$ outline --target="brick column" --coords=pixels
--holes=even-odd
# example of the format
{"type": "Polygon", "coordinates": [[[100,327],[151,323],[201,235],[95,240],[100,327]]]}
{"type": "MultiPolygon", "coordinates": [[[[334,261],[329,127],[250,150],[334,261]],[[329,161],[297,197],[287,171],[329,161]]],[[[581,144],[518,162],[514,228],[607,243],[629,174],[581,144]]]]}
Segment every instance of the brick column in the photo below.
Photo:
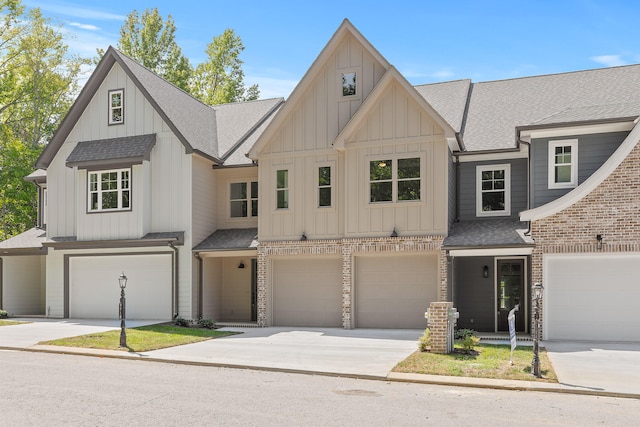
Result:
{"type": "Polygon", "coordinates": [[[342,282],[342,311],[343,329],[352,329],[352,271],[353,267],[352,258],[352,251],[350,245],[344,245],[342,248],[342,271],[343,275],[342,282]]]}
{"type": "Polygon", "coordinates": [[[432,353],[444,354],[448,353],[447,344],[447,337],[448,315],[449,311],[453,306],[453,302],[431,302],[429,309],[429,317],[428,326],[430,330],[430,348],[432,353]]]}
{"type": "Polygon", "coordinates": [[[266,307],[267,309],[267,256],[264,248],[258,245],[257,262],[257,322],[258,326],[263,327],[267,326],[266,307]]]}

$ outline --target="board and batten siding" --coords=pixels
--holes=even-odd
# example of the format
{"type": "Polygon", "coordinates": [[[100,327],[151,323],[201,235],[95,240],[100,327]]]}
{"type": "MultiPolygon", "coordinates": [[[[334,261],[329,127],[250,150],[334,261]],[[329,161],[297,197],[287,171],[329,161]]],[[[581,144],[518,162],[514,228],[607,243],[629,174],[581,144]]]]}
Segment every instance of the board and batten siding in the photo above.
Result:
{"type": "Polygon", "coordinates": [[[259,225],[259,236],[261,240],[276,240],[299,239],[303,232],[311,238],[335,238],[343,235],[343,199],[344,173],[343,156],[333,149],[333,141],[384,74],[385,69],[356,38],[348,34],[338,43],[334,53],[309,77],[313,81],[303,82],[304,91],[294,100],[294,104],[273,137],[267,142],[259,157],[260,206],[259,225]],[[332,166],[333,206],[319,208],[317,198],[318,166],[332,166]],[[289,169],[289,209],[276,209],[276,170],[289,169]],[[342,97],[342,73],[356,72],[357,96],[342,97]]]}
{"type": "Polygon", "coordinates": [[[560,189],[548,189],[548,167],[549,163],[548,154],[549,141],[574,139],[578,141],[578,185],[582,184],[589,177],[606,161],[621,144],[629,132],[614,132],[601,134],[566,136],[554,138],[542,138],[532,140],[531,145],[532,172],[531,207],[534,208],[546,204],[562,196],[574,188],[560,189]]]}
{"type": "Polygon", "coordinates": [[[511,187],[511,199],[510,218],[518,218],[520,212],[527,209],[527,187],[528,183],[527,172],[528,167],[527,163],[527,159],[513,159],[509,160],[502,160],[475,162],[461,162],[459,168],[460,168],[459,201],[459,220],[470,220],[477,219],[476,209],[477,191],[476,183],[478,166],[501,165],[507,164],[510,165],[511,187]]]}
{"type": "Polygon", "coordinates": [[[449,214],[449,194],[450,154],[444,131],[400,84],[393,82],[368,110],[368,115],[345,141],[345,210],[345,236],[350,237],[368,237],[388,235],[395,229],[401,235],[447,234],[449,214]],[[369,172],[369,161],[406,158],[419,157],[421,168],[421,199],[417,201],[370,203],[369,172]]]}

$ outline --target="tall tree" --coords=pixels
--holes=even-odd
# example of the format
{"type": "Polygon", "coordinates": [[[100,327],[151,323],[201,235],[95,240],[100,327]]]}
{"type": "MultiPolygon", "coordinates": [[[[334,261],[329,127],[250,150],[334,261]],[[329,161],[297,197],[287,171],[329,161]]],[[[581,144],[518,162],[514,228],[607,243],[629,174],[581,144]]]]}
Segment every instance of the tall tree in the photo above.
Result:
{"type": "Polygon", "coordinates": [[[244,72],[242,68],[243,61],[239,57],[244,48],[241,38],[231,29],[225,29],[221,35],[214,37],[213,41],[207,46],[206,53],[208,58],[206,62],[199,64],[196,68],[192,85],[192,94],[208,104],[218,104],[258,99],[259,95],[258,85],[253,85],[246,89],[244,83],[244,72]]]}
{"type": "Polygon", "coordinates": [[[81,66],[88,61],[69,55],[61,29],[52,26],[49,20],[43,18],[39,9],[33,9],[26,13],[18,0],[0,0],[0,240],[19,233],[34,225],[36,216],[36,187],[24,181],[24,177],[33,171],[34,164],[45,143],[49,140],[77,94],[81,66]]]}
{"type": "Polygon", "coordinates": [[[140,16],[135,9],[130,13],[120,31],[120,39],[117,45],[118,49],[168,81],[184,90],[189,92],[189,83],[193,70],[188,60],[183,54],[175,39],[176,26],[170,14],[165,21],[159,13],[157,8],[144,10],[140,16]]]}

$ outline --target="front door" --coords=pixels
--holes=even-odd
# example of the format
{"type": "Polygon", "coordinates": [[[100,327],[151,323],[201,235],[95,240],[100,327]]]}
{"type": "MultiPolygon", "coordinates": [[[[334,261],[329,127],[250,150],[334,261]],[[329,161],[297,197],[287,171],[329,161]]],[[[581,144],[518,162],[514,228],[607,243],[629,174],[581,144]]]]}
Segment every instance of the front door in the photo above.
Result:
{"type": "Polygon", "coordinates": [[[526,311],[524,293],[524,260],[520,259],[508,260],[497,260],[497,314],[498,318],[497,327],[497,331],[508,331],[508,316],[509,312],[515,305],[519,305],[519,311],[515,312],[516,318],[516,331],[521,332],[525,332],[525,321],[526,311]]]}

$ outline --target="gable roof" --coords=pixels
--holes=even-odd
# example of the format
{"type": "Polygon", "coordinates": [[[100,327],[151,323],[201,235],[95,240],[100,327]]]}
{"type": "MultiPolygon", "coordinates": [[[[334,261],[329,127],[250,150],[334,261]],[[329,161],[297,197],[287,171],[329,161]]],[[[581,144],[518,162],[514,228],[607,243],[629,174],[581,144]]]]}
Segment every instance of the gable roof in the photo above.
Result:
{"type": "Polygon", "coordinates": [[[457,147],[457,143],[455,139],[455,131],[452,127],[408,82],[397,70],[394,66],[390,66],[373,90],[354,114],[351,119],[344,127],[337,136],[334,142],[334,149],[345,149],[345,141],[348,136],[357,129],[387,88],[394,82],[398,83],[427,113],[439,126],[443,128],[446,137],[452,150],[457,147]]]}
{"type": "Polygon", "coordinates": [[[252,159],[256,159],[258,154],[267,142],[277,130],[301,97],[333,53],[343,38],[349,35],[353,37],[386,69],[390,67],[389,63],[375,48],[353,25],[346,17],[294,89],[287,101],[279,110],[269,126],[265,129],[247,155],[252,159]]]}
{"type": "Polygon", "coordinates": [[[128,76],[160,115],[184,146],[187,153],[197,152],[220,164],[216,135],[216,125],[215,110],[160,77],[122,53],[110,46],[66,115],[50,141],[41,154],[36,164],[37,168],[46,168],[51,162],[59,149],[72,130],[87,106],[115,63],[119,64],[128,76]]]}
{"type": "Polygon", "coordinates": [[[455,132],[459,133],[462,129],[465,110],[471,84],[471,79],[453,81],[429,84],[415,86],[415,90],[432,106],[436,109],[441,116],[452,126],[455,132]]]}

